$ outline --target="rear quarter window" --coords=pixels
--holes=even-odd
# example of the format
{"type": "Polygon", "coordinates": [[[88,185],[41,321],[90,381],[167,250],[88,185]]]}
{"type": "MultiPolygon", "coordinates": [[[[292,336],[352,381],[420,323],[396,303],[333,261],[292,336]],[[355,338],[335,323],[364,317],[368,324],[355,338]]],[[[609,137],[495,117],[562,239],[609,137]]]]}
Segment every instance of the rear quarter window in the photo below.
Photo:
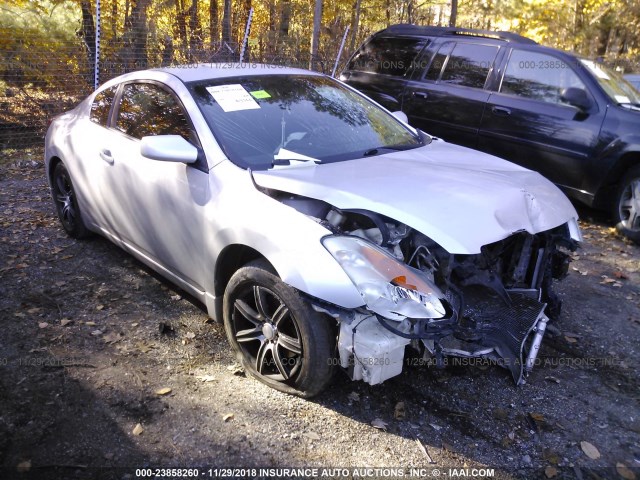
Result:
{"type": "Polygon", "coordinates": [[[428,39],[422,39],[406,37],[374,37],[374,38],[360,48],[360,49],[350,62],[347,69],[349,70],[403,77],[413,65],[413,61],[428,42],[428,39]]]}
{"type": "Polygon", "coordinates": [[[117,87],[112,87],[101,92],[96,95],[91,106],[90,117],[91,121],[106,127],[117,87]]]}

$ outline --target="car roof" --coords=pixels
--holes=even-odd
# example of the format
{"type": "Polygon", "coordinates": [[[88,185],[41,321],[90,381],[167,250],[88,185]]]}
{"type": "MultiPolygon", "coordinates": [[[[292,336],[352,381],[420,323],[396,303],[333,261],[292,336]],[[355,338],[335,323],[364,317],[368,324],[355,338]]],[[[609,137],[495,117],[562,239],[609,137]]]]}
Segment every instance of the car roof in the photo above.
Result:
{"type": "Polygon", "coordinates": [[[625,74],[623,77],[628,80],[632,80],[636,81],[640,80],[640,74],[625,74]]]}
{"type": "Polygon", "coordinates": [[[235,77],[245,75],[322,75],[320,73],[298,68],[287,67],[276,65],[252,63],[201,63],[199,64],[178,65],[174,66],[152,69],[152,71],[156,71],[168,73],[177,77],[185,83],[195,81],[211,79],[235,77]]]}
{"type": "Polygon", "coordinates": [[[433,36],[456,36],[479,37],[489,38],[517,43],[538,44],[533,40],[528,38],[511,32],[482,30],[453,27],[423,26],[409,24],[395,24],[375,34],[410,35],[433,36]]]}

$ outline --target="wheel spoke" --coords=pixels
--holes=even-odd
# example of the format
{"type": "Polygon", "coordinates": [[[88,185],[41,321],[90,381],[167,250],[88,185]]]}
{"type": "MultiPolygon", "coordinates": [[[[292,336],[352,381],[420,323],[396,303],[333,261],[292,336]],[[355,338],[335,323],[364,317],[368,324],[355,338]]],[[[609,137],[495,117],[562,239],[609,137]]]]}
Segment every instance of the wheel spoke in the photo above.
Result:
{"type": "Polygon", "coordinates": [[[262,287],[258,286],[254,286],[253,289],[254,300],[257,310],[258,318],[262,321],[268,320],[269,316],[266,310],[267,305],[265,291],[262,287]]]}
{"type": "Polygon", "coordinates": [[[240,299],[235,300],[235,307],[240,314],[247,320],[258,327],[263,321],[258,313],[250,307],[247,303],[240,299]]]}
{"type": "Polygon", "coordinates": [[[302,347],[300,339],[292,337],[283,333],[279,332],[278,334],[277,345],[297,355],[302,355],[302,347]]]}
{"type": "Polygon", "coordinates": [[[274,313],[272,321],[276,327],[280,327],[280,324],[283,319],[288,315],[289,311],[288,307],[285,305],[281,303],[280,305],[274,313]]]}
{"type": "Polygon", "coordinates": [[[260,374],[264,374],[263,371],[267,358],[267,354],[270,352],[273,358],[273,344],[265,341],[261,345],[256,356],[256,363],[255,367],[256,371],[260,374]]]}
{"type": "Polygon", "coordinates": [[[56,178],[56,185],[59,193],[64,194],[69,192],[69,190],[66,185],[65,179],[63,175],[58,175],[56,178]]]}
{"type": "Polygon", "coordinates": [[[257,340],[262,342],[265,341],[265,338],[260,327],[257,327],[252,329],[247,329],[236,332],[236,339],[239,343],[253,341],[257,340]]]}
{"type": "Polygon", "coordinates": [[[68,196],[67,194],[62,193],[57,195],[56,196],[56,200],[61,203],[63,203],[63,204],[67,202],[69,197],[68,196]]]}
{"type": "Polygon", "coordinates": [[[283,378],[285,380],[289,379],[290,375],[282,361],[276,344],[276,348],[271,349],[275,364],[278,371],[283,378]]]}

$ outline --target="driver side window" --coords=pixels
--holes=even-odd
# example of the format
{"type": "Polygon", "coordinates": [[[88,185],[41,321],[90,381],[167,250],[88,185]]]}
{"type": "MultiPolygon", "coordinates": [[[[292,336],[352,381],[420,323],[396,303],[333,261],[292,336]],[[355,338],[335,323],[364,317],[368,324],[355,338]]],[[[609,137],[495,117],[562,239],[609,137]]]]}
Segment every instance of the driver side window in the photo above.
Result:
{"type": "Polygon", "coordinates": [[[131,83],[124,86],[115,127],[120,131],[132,137],[139,139],[145,136],[164,135],[180,135],[187,140],[197,144],[195,133],[189,124],[183,108],[173,95],[157,85],[149,83],[131,83]]]}
{"type": "Polygon", "coordinates": [[[567,63],[555,57],[549,55],[520,50],[514,50],[510,57],[500,89],[501,93],[514,95],[551,103],[562,103],[561,96],[563,90],[572,87],[586,90],[585,85],[567,63]]]}

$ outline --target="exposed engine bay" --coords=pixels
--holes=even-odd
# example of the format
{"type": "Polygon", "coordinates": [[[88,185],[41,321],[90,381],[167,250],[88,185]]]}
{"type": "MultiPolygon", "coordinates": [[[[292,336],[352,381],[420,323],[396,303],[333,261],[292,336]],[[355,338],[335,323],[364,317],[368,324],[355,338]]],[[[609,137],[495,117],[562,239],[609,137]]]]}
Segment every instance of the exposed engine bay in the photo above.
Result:
{"type": "MultiPolygon", "coordinates": [[[[561,279],[567,274],[570,257],[568,252],[577,249],[577,242],[572,239],[567,224],[533,235],[524,231],[515,233],[500,241],[483,246],[479,255],[452,254],[423,234],[388,217],[366,210],[338,209],[323,201],[270,190],[271,196],[317,221],[339,238],[361,243],[367,262],[391,262],[382,252],[403,263],[407,270],[398,276],[389,266],[388,289],[379,295],[361,276],[358,260],[346,260],[343,266],[354,282],[358,283],[366,305],[356,310],[345,310],[318,300],[312,302],[315,309],[333,316],[339,323],[338,349],[340,363],[354,379],[376,384],[401,373],[406,354],[439,366],[444,366],[446,357],[489,359],[510,370],[516,384],[522,384],[535,364],[548,320],[560,316],[561,302],[553,290],[553,279],[561,279]],[[370,244],[375,245],[379,251],[372,256],[370,244]]],[[[336,258],[348,251],[336,240],[324,244],[336,258]]]]}

